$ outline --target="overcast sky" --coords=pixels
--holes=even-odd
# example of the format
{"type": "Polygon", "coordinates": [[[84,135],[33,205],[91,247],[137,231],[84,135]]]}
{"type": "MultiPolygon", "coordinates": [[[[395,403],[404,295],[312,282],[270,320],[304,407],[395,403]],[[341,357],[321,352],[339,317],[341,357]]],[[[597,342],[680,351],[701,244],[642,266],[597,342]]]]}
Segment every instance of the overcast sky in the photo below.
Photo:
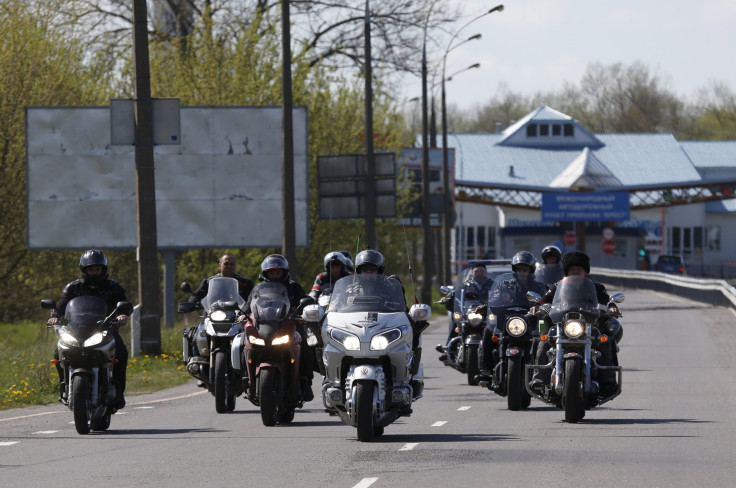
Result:
{"type": "MultiPolygon", "coordinates": [[[[736,92],[736,63],[731,50],[736,42],[736,0],[509,0],[505,1],[451,0],[462,6],[467,15],[457,27],[501,2],[506,10],[488,15],[467,26],[457,38],[462,39],[481,32],[482,39],[468,42],[452,51],[447,58],[447,76],[474,63],[481,63],[480,68],[461,73],[446,85],[447,103],[465,109],[487,102],[502,82],[512,91],[527,95],[542,91],[559,90],[565,81],[579,83],[588,65],[594,61],[607,65],[619,62],[628,65],[638,60],[643,62],[666,83],[663,85],[683,98],[693,98],[697,90],[714,80],[725,82],[736,92]]],[[[407,99],[421,95],[421,82],[416,76],[403,83],[403,97],[407,99]]],[[[434,59],[440,58],[447,46],[448,38],[434,54],[434,59]]]]}

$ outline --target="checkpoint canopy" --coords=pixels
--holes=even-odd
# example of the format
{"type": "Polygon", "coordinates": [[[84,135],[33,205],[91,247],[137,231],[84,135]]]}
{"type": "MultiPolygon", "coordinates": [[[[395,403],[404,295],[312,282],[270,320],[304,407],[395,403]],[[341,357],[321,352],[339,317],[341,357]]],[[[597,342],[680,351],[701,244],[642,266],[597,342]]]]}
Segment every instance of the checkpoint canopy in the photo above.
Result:
{"type": "MultiPolygon", "coordinates": [[[[280,247],[282,242],[282,211],[281,190],[282,146],[281,107],[182,107],[180,117],[181,145],[157,145],[154,150],[158,247],[171,249],[198,248],[217,248],[280,247]]],[[[26,114],[28,249],[136,248],[137,242],[134,145],[111,145],[110,107],[28,107],[26,114]]],[[[308,194],[307,107],[295,107],[293,112],[296,246],[308,247],[308,194]]]]}

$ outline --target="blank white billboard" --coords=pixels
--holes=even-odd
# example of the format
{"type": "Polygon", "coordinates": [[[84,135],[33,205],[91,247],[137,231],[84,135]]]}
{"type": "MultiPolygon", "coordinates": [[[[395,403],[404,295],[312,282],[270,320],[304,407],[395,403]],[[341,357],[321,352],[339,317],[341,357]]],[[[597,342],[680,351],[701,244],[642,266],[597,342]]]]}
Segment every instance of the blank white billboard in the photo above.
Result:
{"type": "MultiPolygon", "coordinates": [[[[157,146],[154,150],[158,247],[172,249],[282,247],[281,167],[282,161],[281,107],[186,107],[181,109],[181,145],[157,146]]],[[[111,146],[110,107],[36,107],[27,109],[26,117],[28,249],[137,248],[136,223],[136,176],[133,146],[111,146]]],[[[296,246],[308,247],[308,196],[307,109],[298,106],[293,113],[296,235],[296,246]]]]}

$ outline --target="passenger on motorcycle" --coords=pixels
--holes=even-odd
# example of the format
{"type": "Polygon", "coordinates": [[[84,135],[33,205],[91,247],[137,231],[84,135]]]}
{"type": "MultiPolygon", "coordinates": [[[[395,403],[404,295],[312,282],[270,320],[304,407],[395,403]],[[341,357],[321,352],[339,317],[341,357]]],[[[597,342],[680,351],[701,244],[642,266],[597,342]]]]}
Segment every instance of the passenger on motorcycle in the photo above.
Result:
{"type": "MultiPolygon", "coordinates": [[[[467,300],[477,300],[486,301],[488,297],[488,293],[493,285],[493,279],[487,276],[487,271],[486,264],[482,262],[475,262],[472,267],[471,273],[462,285],[467,300]]],[[[447,346],[450,342],[457,334],[455,331],[456,326],[454,321],[451,316],[449,323],[449,330],[445,345],[440,345],[435,349],[441,352],[446,352],[447,346]]],[[[440,300],[451,314],[454,312],[454,306],[455,296],[461,290],[453,290],[440,300]]],[[[440,362],[447,359],[447,355],[443,354],[439,358],[440,362]]]]}
{"type": "Polygon", "coordinates": [[[353,257],[351,253],[349,251],[345,250],[340,250],[342,251],[338,251],[346,258],[346,270],[349,274],[353,274],[354,272],[354,268],[353,257]]]}
{"type": "MultiPolygon", "coordinates": [[[[593,280],[599,303],[608,305],[611,318],[603,317],[599,318],[596,326],[601,332],[612,337],[615,341],[601,342],[597,349],[602,353],[598,361],[603,366],[617,365],[617,344],[622,337],[623,331],[618,318],[622,315],[617,305],[611,301],[604,285],[593,280]]],[[[565,276],[582,276],[589,277],[590,267],[590,257],[582,251],[572,251],[565,254],[562,261],[563,269],[565,276]]],[[[599,384],[600,394],[603,398],[616,390],[615,375],[612,371],[600,371],[597,380],[599,384]]],[[[550,381],[552,370],[548,369],[541,369],[534,372],[531,387],[534,391],[541,392],[544,387],[550,381]]],[[[537,351],[536,364],[548,364],[547,352],[552,347],[548,340],[542,343],[537,351]]],[[[552,303],[556,290],[555,286],[544,295],[540,303],[552,303]]],[[[530,312],[536,314],[539,308],[535,306],[530,312]]]]}
{"type": "MultiPolygon", "coordinates": [[[[368,249],[360,252],[356,257],[355,264],[355,268],[356,274],[384,274],[385,266],[385,260],[382,254],[375,250],[368,249]]],[[[412,345],[413,359],[411,367],[411,372],[412,376],[417,374],[420,366],[422,349],[419,344],[421,332],[426,328],[427,323],[416,323],[409,317],[410,322],[413,330],[413,340],[412,345]]],[[[422,393],[423,385],[412,379],[410,382],[414,391],[414,395],[417,396],[422,393]]],[[[400,280],[396,276],[392,275],[388,279],[396,279],[400,284],[400,280]]],[[[405,302],[405,308],[408,316],[408,309],[405,302]]],[[[405,294],[402,284],[402,294],[405,294]]]]}
{"type": "Polygon", "coordinates": [[[324,272],[319,273],[316,277],[314,284],[309,294],[313,299],[317,300],[321,294],[330,292],[337,280],[345,276],[351,275],[347,270],[347,260],[344,255],[339,252],[330,252],[323,258],[324,268],[324,272]]]}
{"type": "MultiPolygon", "coordinates": [[[[521,296],[525,296],[528,290],[543,295],[547,289],[543,282],[536,281],[533,273],[536,262],[536,258],[529,251],[520,251],[513,256],[511,266],[515,279],[503,283],[496,287],[495,292],[509,294],[509,298],[521,296]]],[[[493,334],[500,334],[500,331],[494,331],[489,326],[484,329],[478,356],[481,380],[490,382],[495,363],[493,351],[497,346],[492,340],[493,334]]],[[[487,301],[485,306],[479,308],[478,312],[487,316],[487,301]]],[[[530,309],[533,303],[529,303],[530,309]]]]}
{"type": "MultiPolygon", "coordinates": [[[[202,280],[198,288],[189,297],[188,302],[198,304],[206,297],[209,289],[209,282],[212,278],[221,277],[229,277],[238,280],[238,293],[243,299],[247,300],[254,286],[253,281],[236,273],[237,266],[235,257],[229,253],[224,253],[220,258],[218,262],[219,273],[202,280]]],[[[190,328],[185,330],[184,334],[189,344],[191,357],[199,356],[199,352],[194,338],[198,329],[202,324],[190,328]]],[[[243,320],[245,316],[243,315],[240,320],[243,320]]],[[[199,386],[205,386],[200,382],[199,386]]]]}
{"type": "MultiPolygon", "coordinates": [[[[262,282],[282,283],[286,288],[292,312],[299,306],[302,299],[308,297],[302,286],[292,279],[289,270],[289,262],[280,254],[271,254],[266,257],[261,264],[261,273],[258,279],[262,282]]],[[[302,399],[306,402],[313,400],[314,396],[312,391],[313,369],[313,352],[307,343],[307,335],[303,322],[296,322],[296,328],[301,337],[301,348],[299,370],[300,375],[306,378],[306,387],[302,393],[302,399]]],[[[246,302],[245,314],[250,316],[251,310],[251,296],[246,302]]]]}
{"type": "MultiPolygon", "coordinates": [[[[127,301],[124,288],[116,281],[109,278],[106,256],[100,250],[92,249],[83,253],[79,262],[79,267],[82,277],[67,284],[63,290],[61,298],[57,301],[56,306],[47,322],[48,325],[55,325],[59,323],[59,317],[63,317],[70,299],[81,296],[91,296],[98,297],[106,302],[108,314],[112,313],[119,301],[127,301]]],[[[120,409],[125,406],[124,392],[126,381],[126,372],[128,356],[128,350],[119,333],[119,328],[127,323],[128,315],[118,315],[115,320],[113,334],[115,341],[115,357],[117,361],[113,367],[113,376],[118,386],[118,395],[112,407],[120,409]]],[[[66,393],[63,370],[57,361],[56,367],[59,378],[61,396],[59,400],[63,401],[66,393]]],[[[58,361],[59,353],[57,348],[54,353],[54,358],[58,361]]]]}

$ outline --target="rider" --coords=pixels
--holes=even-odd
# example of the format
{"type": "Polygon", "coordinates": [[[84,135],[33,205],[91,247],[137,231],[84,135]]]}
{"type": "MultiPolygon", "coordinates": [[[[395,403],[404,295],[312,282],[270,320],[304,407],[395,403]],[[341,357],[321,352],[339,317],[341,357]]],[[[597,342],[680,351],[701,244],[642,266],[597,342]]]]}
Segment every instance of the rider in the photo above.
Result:
{"type": "Polygon", "coordinates": [[[352,255],[349,251],[345,250],[340,250],[342,251],[338,251],[346,258],[346,270],[349,274],[353,274],[354,272],[353,256],[352,255]]]}
{"type": "MultiPolygon", "coordinates": [[[[384,274],[385,266],[385,260],[382,254],[375,250],[369,249],[360,252],[356,257],[355,264],[355,268],[356,274],[384,274]]],[[[410,316],[409,318],[413,331],[413,340],[412,344],[413,360],[411,366],[411,372],[412,376],[416,376],[420,369],[422,349],[419,344],[421,331],[426,327],[426,323],[416,323],[410,316]]],[[[410,382],[415,397],[421,394],[423,389],[423,383],[413,378],[410,382]]],[[[387,279],[394,279],[401,283],[396,276],[392,275],[387,279]]],[[[402,284],[402,296],[404,291],[402,284]]]]}
{"type": "MultiPolygon", "coordinates": [[[[302,286],[292,279],[289,270],[289,262],[280,254],[270,254],[261,262],[261,273],[257,279],[262,282],[282,283],[286,288],[292,311],[299,306],[302,299],[308,297],[302,286]]],[[[303,323],[296,322],[297,331],[301,337],[301,348],[299,370],[300,374],[306,381],[302,394],[302,399],[306,402],[313,400],[312,381],[313,377],[311,348],[307,345],[307,334],[303,323]]],[[[252,297],[246,301],[246,315],[250,315],[252,297]]]]}
{"type": "Polygon", "coordinates": [[[542,262],[547,265],[552,265],[557,264],[561,262],[562,256],[560,249],[553,245],[544,247],[541,253],[542,262]]]}
{"type": "Polygon", "coordinates": [[[324,266],[324,271],[316,276],[314,284],[309,294],[313,298],[317,300],[322,293],[332,289],[336,281],[340,278],[351,275],[347,270],[347,260],[341,252],[331,252],[326,254],[323,260],[324,266]]]}
{"type": "MultiPolygon", "coordinates": [[[[602,318],[596,323],[600,331],[612,337],[615,341],[601,342],[597,349],[602,353],[598,361],[600,365],[609,366],[617,363],[616,354],[616,345],[621,338],[623,333],[621,325],[617,318],[622,316],[616,304],[612,302],[603,284],[593,281],[599,303],[608,305],[611,318],[607,319],[602,318]]],[[[562,263],[565,276],[582,276],[589,277],[590,267],[590,260],[588,255],[581,251],[572,251],[565,254],[562,263]]],[[[615,375],[609,371],[599,373],[598,378],[600,393],[602,397],[608,396],[616,390],[615,375]]],[[[540,393],[551,378],[551,369],[537,369],[533,376],[531,388],[540,393]]],[[[536,364],[548,364],[547,352],[551,349],[550,341],[545,341],[538,347],[536,364]]],[[[545,294],[540,303],[552,303],[556,290],[556,286],[545,294]]],[[[534,306],[530,312],[537,313],[538,307],[534,306]]]]}
{"type": "Polygon", "coordinates": [[[544,247],[541,253],[542,262],[536,264],[535,276],[537,280],[544,283],[549,287],[564,277],[563,269],[561,263],[562,255],[560,249],[553,245],[544,247]]]}
{"type": "MultiPolygon", "coordinates": [[[[116,281],[109,278],[106,256],[100,250],[93,249],[83,252],[79,262],[79,267],[82,277],[67,284],[63,290],[61,298],[57,301],[56,306],[47,322],[49,326],[59,324],[59,317],[63,317],[70,299],[81,296],[91,296],[98,297],[105,301],[107,306],[107,314],[112,313],[119,301],[127,301],[124,288],[116,281]]],[[[120,409],[125,406],[124,392],[126,381],[126,372],[128,356],[128,350],[119,333],[119,328],[127,323],[128,315],[118,315],[113,323],[113,335],[115,342],[115,357],[117,361],[113,366],[113,379],[119,387],[117,391],[117,397],[112,407],[120,409]]],[[[66,402],[66,393],[63,370],[57,361],[56,366],[59,378],[61,396],[58,401],[66,402]]],[[[57,348],[54,353],[54,358],[58,361],[59,353],[57,348]]]]}
{"type": "MultiPolygon", "coordinates": [[[[202,280],[198,288],[189,297],[188,302],[198,304],[206,297],[209,289],[209,281],[214,278],[221,277],[229,277],[238,280],[238,294],[245,300],[247,300],[254,286],[253,281],[236,273],[236,259],[231,253],[224,253],[220,258],[218,262],[219,273],[202,280]]],[[[192,356],[198,356],[199,352],[194,338],[199,326],[194,326],[185,330],[184,335],[190,346],[190,351],[192,356]]],[[[201,381],[199,386],[205,386],[201,381]]]]}
{"type": "MultiPolygon", "coordinates": [[[[500,284],[495,290],[502,291],[505,289],[513,289],[514,293],[519,293],[525,296],[527,291],[532,291],[542,295],[547,289],[544,284],[535,280],[533,271],[536,263],[536,259],[533,254],[527,251],[520,251],[512,257],[511,267],[514,275],[514,279],[500,284]]],[[[487,326],[484,330],[478,357],[481,380],[491,383],[492,372],[495,365],[497,354],[493,354],[493,349],[498,346],[492,341],[493,335],[499,333],[487,326]]],[[[487,301],[485,306],[479,308],[477,311],[483,315],[487,315],[487,301]]]]}
{"type": "MultiPolygon", "coordinates": [[[[476,300],[485,301],[493,284],[493,279],[487,276],[487,266],[481,261],[477,261],[472,264],[471,273],[462,285],[462,287],[465,291],[465,298],[469,300],[476,300]]],[[[446,351],[449,343],[456,336],[454,320],[451,317],[449,325],[449,332],[444,346],[440,344],[435,349],[439,352],[443,353],[439,358],[440,362],[447,359],[446,351]]],[[[451,314],[454,312],[454,302],[456,290],[453,290],[440,300],[451,314]]]]}

